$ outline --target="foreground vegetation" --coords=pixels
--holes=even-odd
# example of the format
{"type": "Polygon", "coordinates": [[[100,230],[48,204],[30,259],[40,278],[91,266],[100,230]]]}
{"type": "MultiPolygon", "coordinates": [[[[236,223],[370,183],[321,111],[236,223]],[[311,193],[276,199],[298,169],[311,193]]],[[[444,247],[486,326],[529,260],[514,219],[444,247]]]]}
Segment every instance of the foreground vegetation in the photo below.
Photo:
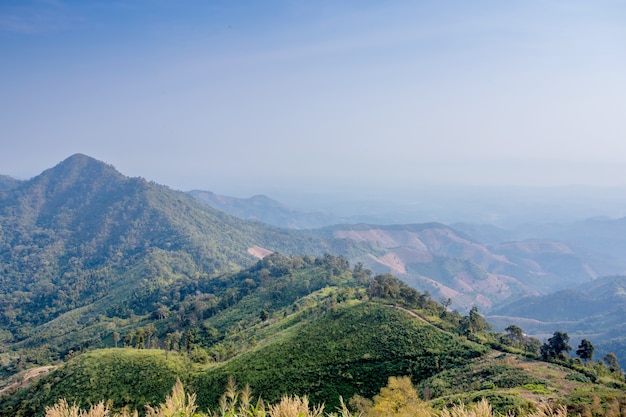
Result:
{"type": "MultiPolygon", "coordinates": [[[[311,404],[306,396],[302,397],[286,395],[274,404],[267,404],[260,399],[255,400],[248,385],[242,390],[238,390],[233,380],[229,380],[226,391],[222,396],[218,408],[201,412],[196,403],[196,395],[186,393],[181,382],[177,381],[172,390],[163,403],[155,407],[145,405],[145,417],[329,417],[493,417],[500,416],[485,399],[467,406],[463,402],[438,410],[419,398],[418,394],[408,377],[390,377],[388,383],[372,401],[353,397],[350,408],[342,399],[336,411],[326,411],[324,405],[311,404]]],[[[85,411],[63,399],[54,405],[46,408],[45,417],[138,417],[138,410],[123,409],[119,412],[113,412],[103,400],[85,411]]],[[[566,417],[568,412],[565,406],[546,403],[529,410],[506,414],[512,417],[566,417]]],[[[605,416],[618,417],[625,410],[624,404],[614,403],[611,408],[603,411],[605,416]]]]}

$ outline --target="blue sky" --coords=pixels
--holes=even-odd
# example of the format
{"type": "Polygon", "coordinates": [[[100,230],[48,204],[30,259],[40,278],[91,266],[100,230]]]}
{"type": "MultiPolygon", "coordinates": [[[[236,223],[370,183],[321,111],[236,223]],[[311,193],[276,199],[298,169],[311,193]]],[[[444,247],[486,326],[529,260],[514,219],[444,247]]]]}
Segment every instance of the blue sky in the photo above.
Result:
{"type": "Polygon", "coordinates": [[[234,195],[261,193],[277,187],[402,187],[417,184],[626,185],[626,3],[619,1],[324,1],[252,1],[148,0],[126,1],[2,0],[0,6],[0,173],[27,179],[78,151],[113,164],[124,174],[143,177],[183,190],[198,188],[234,195]]]}

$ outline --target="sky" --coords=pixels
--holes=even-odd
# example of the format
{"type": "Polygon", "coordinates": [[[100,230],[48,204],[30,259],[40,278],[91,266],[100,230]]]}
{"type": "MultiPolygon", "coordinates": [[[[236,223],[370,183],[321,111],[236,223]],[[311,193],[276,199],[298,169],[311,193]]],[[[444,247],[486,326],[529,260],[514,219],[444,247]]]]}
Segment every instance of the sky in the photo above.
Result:
{"type": "Polygon", "coordinates": [[[605,186],[626,185],[626,2],[615,0],[408,1],[194,0],[0,0],[0,173],[22,179],[30,178],[75,153],[83,153],[111,164],[127,176],[140,176],[180,190],[203,189],[240,197],[279,188],[320,189],[406,187],[423,184],[556,186],[578,184],[605,186]]]}

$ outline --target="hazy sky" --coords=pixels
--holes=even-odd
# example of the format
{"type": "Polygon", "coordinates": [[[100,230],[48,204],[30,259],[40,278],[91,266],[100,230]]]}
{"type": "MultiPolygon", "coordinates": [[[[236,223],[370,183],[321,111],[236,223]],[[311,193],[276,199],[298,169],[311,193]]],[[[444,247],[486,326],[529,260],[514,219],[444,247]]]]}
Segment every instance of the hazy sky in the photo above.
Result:
{"type": "Polygon", "coordinates": [[[230,194],[264,192],[270,187],[388,184],[512,184],[535,185],[584,184],[607,185],[626,184],[626,2],[615,0],[380,1],[126,0],[0,0],[0,173],[26,179],[78,152],[106,161],[128,176],[139,176],[183,190],[198,188],[230,194]]]}

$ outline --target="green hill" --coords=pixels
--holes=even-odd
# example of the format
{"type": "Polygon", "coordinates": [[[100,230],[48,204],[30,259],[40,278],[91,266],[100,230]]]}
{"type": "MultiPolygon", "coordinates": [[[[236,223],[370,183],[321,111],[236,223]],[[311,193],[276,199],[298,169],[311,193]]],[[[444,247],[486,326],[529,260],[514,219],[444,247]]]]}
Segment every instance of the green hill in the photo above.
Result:
{"type": "Polygon", "coordinates": [[[504,346],[509,352],[493,350],[486,342],[493,344],[500,336],[484,331],[479,319],[474,327],[463,325],[477,319],[447,311],[440,305],[388,275],[373,277],[359,266],[350,269],[345,259],[330,256],[314,259],[310,257],[271,255],[250,268],[212,280],[199,280],[196,287],[178,289],[187,294],[182,302],[174,303],[165,316],[146,315],[141,323],[143,327],[130,326],[120,335],[126,347],[92,350],[76,355],[31,385],[0,397],[0,415],[31,416],[42,415],[44,407],[65,398],[84,407],[105,399],[116,409],[126,406],[142,409],[140,405],[160,403],[178,377],[196,395],[199,406],[215,409],[229,377],[234,377],[240,386],[249,383],[254,394],[273,404],[284,395],[308,396],[314,403],[325,403],[329,410],[338,405],[340,396],[347,399],[357,396],[371,398],[385,385],[390,376],[409,376],[419,389],[421,397],[437,407],[460,401],[475,401],[486,397],[500,413],[531,408],[547,396],[574,409],[585,410],[596,402],[602,406],[615,399],[626,403],[623,379],[572,363],[552,364],[530,359],[532,355],[504,346]]]}
{"type": "Polygon", "coordinates": [[[125,348],[97,350],[79,356],[40,380],[30,388],[12,395],[1,404],[0,412],[18,415],[40,415],[45,405],[52,405],[61,397],[85,406],[109,398],[116,408],[127,406],[138,408],[145,403],[157,404],[162,399],[178,377],[198,394],[200,407],[216,407],[229,377],[234,377],[240,384],[249,383],[254,393],[273,403],[286,394],[308,395],[314,402],[325,402],[330,408],[338,404],[339,396],[350,397],[357,394],[371,398],[386,383],[389,376],[411,374],[416,382],[444,370],[470,364],[472,359],[485,353],[487,348],[444,333],[398,309],[380,304],[353,300],[339,305],[312,318],[298,318],[288,316],[268,325],[271,336],[258,342],[258,346],[223,363],[204,365],[195,363],[183,353],[125,348]]]}
{"type": "Polygon", "coordinates": [[[384,305],[368,302],[354,302],[338,306],[324,314],[315,322],[288,331],[277,340],[233,359],[199,377],[196,391],[201,404],[216,404],[228,375],[243,383],[249,383],[254,391],[263,398],[275,402],[286,394],[307,395],[314,402],[323,402],[332,407],[337,406],[340,395],[348,398],[356,394],[371,398],[386,383],[389,376],[411,375],[417,382],[442,370],[468,364],[472,359],[485,353],[485,348],[446,334],[412,317],[406,312],[384,305]]]}

